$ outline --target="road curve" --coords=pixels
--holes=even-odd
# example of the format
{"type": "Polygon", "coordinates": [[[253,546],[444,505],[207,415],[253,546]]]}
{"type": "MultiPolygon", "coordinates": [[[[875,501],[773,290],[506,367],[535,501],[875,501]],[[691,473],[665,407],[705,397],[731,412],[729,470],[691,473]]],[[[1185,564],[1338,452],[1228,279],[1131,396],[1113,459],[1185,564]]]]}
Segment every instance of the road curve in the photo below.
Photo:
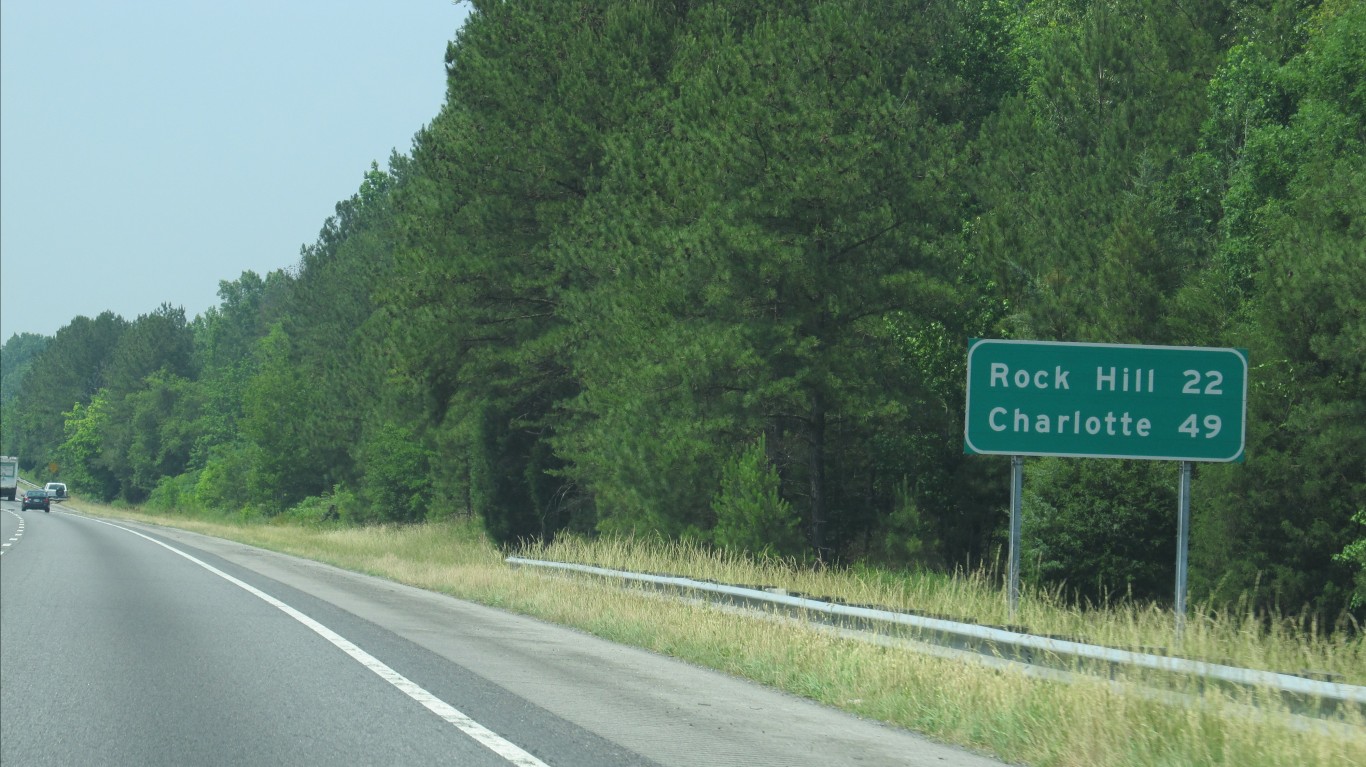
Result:
{"type": "Polygon", "coordinates": [[[24,520],[24,531],[0,559],[0,764],[212,765],[415,764],[690,767],[694,765],[933,765],[937,767],[985,767],[1003,764],[737,679],[550,624],[297,558],[173,529],[86,518],[56,507],[52,515],[3,503],[5,538],[24,520]]]}

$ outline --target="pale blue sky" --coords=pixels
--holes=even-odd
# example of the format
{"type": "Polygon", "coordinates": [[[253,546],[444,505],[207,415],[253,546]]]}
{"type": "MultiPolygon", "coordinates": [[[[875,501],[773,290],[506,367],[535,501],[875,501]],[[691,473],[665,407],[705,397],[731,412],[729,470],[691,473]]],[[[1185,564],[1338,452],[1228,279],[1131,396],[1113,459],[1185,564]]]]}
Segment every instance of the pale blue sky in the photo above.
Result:
{"type": "Polygon", "coordinates": [[[447,0],[109,0],[3,0],[0,4],[0,343],[23,331],[50,335],[74,318],[112,310],[130,321],[166,302],[183,307],[190,318],[217,304],[217,283],[251,269],[260,273],[296,264],[300,245],[312,242],[337,202],[354,194],[372,160],[384,167],[392,150],[408,153],[413,135],[436,115],[445,97],[444,53],[470,8],[447,0]]]}

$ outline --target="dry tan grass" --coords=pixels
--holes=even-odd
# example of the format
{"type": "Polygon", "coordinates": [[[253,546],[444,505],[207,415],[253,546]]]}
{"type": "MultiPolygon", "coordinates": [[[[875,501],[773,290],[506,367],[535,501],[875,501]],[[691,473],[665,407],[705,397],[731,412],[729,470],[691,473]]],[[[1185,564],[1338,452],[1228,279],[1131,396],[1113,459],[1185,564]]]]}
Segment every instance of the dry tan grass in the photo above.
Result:
{"type": "MultiPolygon", "coordinates": [[[[745,618],[701,605],[665,600],[651,593],[619,588],[595,579],[555,577],[506,566],[500,553],[469,526],[439,525],[353,529],[314,529],[275,525],[231,525],[136,515],[144,521],[169,524],[318,560],[542,618],[744,677],[856,713],[998,755],[1013,763],[1070,767],[1189,765],[1217,767],[1297,767],[1366,765],[1366,721],[1354,713],[1332,728],[1298,728],[1278,699],[1244,700],[1216,690],[1194,691],[1188,705],[1171,705],[1137,693],[1130,685],[1091,679],[1067,684],[852,640],[790,623],[745,618]]],[[[967,612],[985,622],[1001,616],[1000,596],[985,580],[841,575],[659,543],[568,541],[520,553],[527,556],[755,585],[778,586],[800,592],[944,614],[967,612]]],[[[1354,678],[1362,677],[1360,640],[1298,639],[1283,631],[1258,635],[1243,623],[1219,618],[1192,623],[1187,632],[1188,646],[1219,655],[1349,668],[1354,678]]],[[[1170,616],[1135,609],[1110,616],[1051,608],[1028,599],[1022,619],[1107,643],[1136,644],[1171,634],[1170,616]]]]}
{"type": "Polygon", "coordinates": [[[807,595],[836,597],[853,604],[866,604],[967,622],[1001,626],[1013,623],[1032,633],[1064,637],[1110,647],[1164,653],[1197,660],[1284,673],[1316,672],[1336,675],[1335,681],[1366,685],[1366,644],[1360,635],[1307,633],[1295,629],[1296,621],[1239,612],[1194,609],[1178,642],[1172,612],[1150,605],[1125,604],[1105,609],[1081,610],[1067,604],[1058,593],[1025,589],[1017,618],[1011,622],[1000,586],[981,571],[956,575],[899,573],[814,569],[778,560],[758,560],[684,543],[630,539],[591,541],[570,538],[518,552],[523,556],[640,572],[664,573],[724,583],[776,587],[807,595]]]}

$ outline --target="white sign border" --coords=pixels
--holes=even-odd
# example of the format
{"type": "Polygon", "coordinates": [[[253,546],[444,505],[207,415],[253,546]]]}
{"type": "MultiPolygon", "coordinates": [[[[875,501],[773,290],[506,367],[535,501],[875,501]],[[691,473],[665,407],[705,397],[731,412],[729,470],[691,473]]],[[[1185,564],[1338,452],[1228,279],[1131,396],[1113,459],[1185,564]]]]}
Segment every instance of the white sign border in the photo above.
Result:
{"type": "Polygon", "coordinates": [[[1133,460],[1186,461],[1208,463],[1234,463],[1244,461],[1247,435],[1247,405],[1250,374],[1249,357],[1247,350],[1233,347],[1212,347],[1172,346],[1141,344],[1116,344],[1081,342],[1063,342],[972,338],[970,343],[967,357],[964,426],[964,445],[973,455],[1012,455],[1044,457],[1120,459],[1133,460]],[[1222,352],[1232,353],[1241,363],[1244,371],[1240,431],[1240,441],[1237,452],[1231,457],[1222,458],[1084,453],[1070,453],[1046,451],[996,450],[982,450],[973,445],[969,435],[972,394],[972,362],[974,353],[982,344],[998,344],[1135,349],[1171,351],[1222,352]]]}

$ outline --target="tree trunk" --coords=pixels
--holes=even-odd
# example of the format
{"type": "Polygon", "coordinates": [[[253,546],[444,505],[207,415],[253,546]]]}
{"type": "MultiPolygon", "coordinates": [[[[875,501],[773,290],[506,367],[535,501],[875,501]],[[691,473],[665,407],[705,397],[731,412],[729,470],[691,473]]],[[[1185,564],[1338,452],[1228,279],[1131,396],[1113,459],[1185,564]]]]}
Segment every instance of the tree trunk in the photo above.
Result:
{"type": "Polygon", "coordinates": [[[809,468],[811,496],[811,544],[819,562],[823,564],[828,561],[828,554],[825,543],[824,530],[826,519],[824,484],[825,456],[825,405],[822,393],[817,391],[812,394],[810,422],[810,463],[809,468]]]}

